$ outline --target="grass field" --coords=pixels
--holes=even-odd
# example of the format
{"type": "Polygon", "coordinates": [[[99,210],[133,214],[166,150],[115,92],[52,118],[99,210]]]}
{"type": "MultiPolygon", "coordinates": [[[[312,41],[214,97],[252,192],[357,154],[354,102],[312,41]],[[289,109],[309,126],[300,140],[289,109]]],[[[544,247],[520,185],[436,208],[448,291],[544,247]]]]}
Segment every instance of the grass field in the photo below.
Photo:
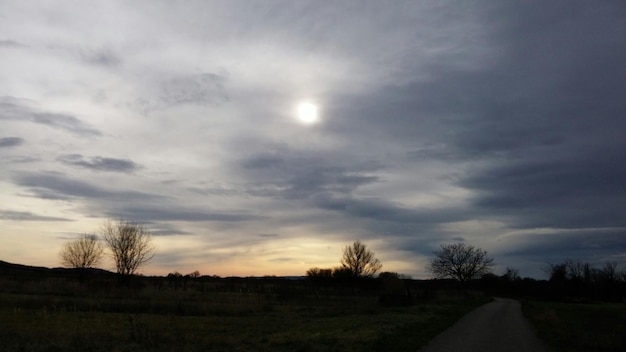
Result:
{"type": "Polygon", "coordinates": [[[561,352],[568,351],[576,352],[611,351],[626,351],[626,304],[620,303],[564,303],[529,301],[524,301],[523,306],[524,314],[535,327],[539,337],[543,340],[555,351],[561,352]]]}
{"type": "Polygon", "coordinates": [[[470,300],[452,293],[439,294],[436,298],[405,307],[384,307],[378,304],[378,296],[373,294],[293,294],[287,297],[271,290],[265,293],[173,291],[158,291],[153,289],[129,290],[118,289],[96,294],[78,288],[62,293],[32,291],[27,293],[13,291],[0,293],[0,347],[5,351],[414,351],[472,309],[486,302],[488,298],[478,295],[470,300]]]}

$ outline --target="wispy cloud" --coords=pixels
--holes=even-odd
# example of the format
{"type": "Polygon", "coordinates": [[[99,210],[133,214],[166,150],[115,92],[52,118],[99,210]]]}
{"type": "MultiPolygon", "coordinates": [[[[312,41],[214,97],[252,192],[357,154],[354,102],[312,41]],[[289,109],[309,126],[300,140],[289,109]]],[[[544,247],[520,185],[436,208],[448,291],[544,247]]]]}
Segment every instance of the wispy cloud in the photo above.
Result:
{"type": "Polygon", "coordinates": [[[18,146],[23,144],[26,141],[22,138],[18,137],[2,137],[4,138],[0,138],[0,148],[5,148],[18,146]]]}
{"type": "Polygon", "coordinates": [[[122,172],[127,173],[137,170],[139,166],[131,160],[103,157],[96,157],[86,158],[79,154],[66,154],[57,158],[57,160],[64,164],[72,166],[84,168],[96,171],[122,172]]]}
{"type": "Polygon", "coordinates": [[[0,210],[0,219],[12,221],[73,221],[72,219],[66,218],[46,216],[40,215],[30,212],[22,211],[0,210]]]}
{"type": "Polygon", "coordinates": [[[13,40],[0,40],[0,48],[18,48],[27,47],[27,46],[23,44],[13,40]]]}
{"type": "Polygon", "coordinates": [[[80,51],[80,55],[83,60],[88,63],[108,67],[112,67],[119,66],[122,62],[121,58],[113,52],[112,48],[105,47],[94,49],[84,49],[80,51]]]}
{"type": "Polygon", "coordinates": [[[144,206],[124,206],[110,210],[107,215],[114,218],[131,218],[141,222],[152,221],[177,221],[200,222],[238,222],[264,219],[263,217],[256,215],[243,212],[236,212],[212,211],[208,210],[204,211],[190,209],[186,209],[179,207],[175,209],[168,207],[162,207],[146,205],[144,206]]]}
{"type": "Polygon", "coordinates": [[[120,201],[118,202],[131,201],[145,201],[150,200],[152,201],[166,198],[161,196],[130,190],[110,189],[102,187],[83,181],[58,174],[40,173],[19,173],[14,178],[16,184],[27,188],[36,196],[45,199],[69,199],[74,198],[99,200],[97,199],[120,201]]]}
{"type": "Polygon", "coordinates": [[[71,115],[47,112],[36,111],[25,104],[26,100],[8,96],[0,97],[0,120],[11,121],[26,121],[37,124],[44,125],[57,129],[65,130],[74,134],[87,137],[100,136],[103,134],[99,131],[90,127],[79,119],[71,115]]]}

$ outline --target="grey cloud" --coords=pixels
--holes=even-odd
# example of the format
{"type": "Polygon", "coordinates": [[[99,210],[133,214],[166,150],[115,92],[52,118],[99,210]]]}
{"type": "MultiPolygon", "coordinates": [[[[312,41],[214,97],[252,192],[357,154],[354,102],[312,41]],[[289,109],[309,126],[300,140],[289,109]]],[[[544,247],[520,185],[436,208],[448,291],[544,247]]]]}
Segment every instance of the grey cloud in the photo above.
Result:
{"type": "Polygon", "coordinates": [[[89,126],[77,118],[70,115],[46,112],[39,112],[27,106],[27,100],[5,96],[0,98],[0,120],[25,121],[48,126],[53,128],[65,130],[72,133],[83,136],[102,136],[101,132],[89,126]]]}
{"type": "MultiPolygon", "coordinates": [[[[484,22],[491,34],[475,49],[489,53],[489,65],[469,68],[457,68],[430,63],[424,70],[430,75],[408,84],[384,86],[370,96],[346,96],[330,107],[332,115],[343,118],[328,121],[328,129],[332,132],[358,134],[365,140],[393,138],[399,142],[418,144],[415,149],[420,149],[424,146],[439,146],[438,152],[442,156],[455,159],[465,156],[469,159],[524,153],[527,148],[561,146],[598,138],[607,133],[615,135],[612,129],[624,124],[622,117],[626,112],[626,104],[618,92],[626,91],[626,82],[615,72],[624,72],[626,57],[623,41],[616,41],[621,35],[620,27],[596,15],[616,12],[612,5],[605,3],[593,15],[583,11],[572,11],[571,6],[561,3],[548,6],[517,6],[513,9],[507,9],[507,5],[494,5],[500,20],[484,22]],[[571,38],[572,28],[582,37],[571,38]],[[519,11],[528,12],[527,17],[518,17],[519,11]],[[562,17],[562,11],[568,11],[568,16],[562,17]],[[594,29],[588,31],[579,28],[594,29]]],[[[453,51],[445,51],[440,55],[458,55],[453,51]]],[[[483,15],[491,17],[492,13],[486,11],[483,15]]]]}
{"type": "Polygon", "coordinates": [[[243,167],[249,169],[259,169],[270,168],[278,166],[284,162],[283,158],[278,156],[270,155],[255,155],[257,156],[250,157],[243,161],[242,164],[243,167]]]}
{"type": "Polygon", "coordinates": [[[79,154],[66,154],[68,155],[63,155],[57,158],[57,160],[67,165],[85,168],[98,171],[122,172],[129,173],[136,170],[140,167],[131,160],[102,157],[92,157],[88,159],[79,154]]]}
{"type": "Polygon", "coordinates": [[[0,48],[4,47],[7,48],[16,48],[27,47],[27,46],[16,41],[12,40],[0,40],[0,48]]]}
{"type": "Polygon", "coordinates": [[[191,192],[207,196],[245,196],[246,194],[244,190],[237,189],[225,187],[188,187],[187,190],[191,191],[191,192]]]}
{"type": "MultiPolygon", "coordinates": [[[[219,222],[206,225],[229,228],[238,245],[248,240],[269,241],[257,232],[280,233],[293,224],[306,226],[325,236],[375,238],[408,255],[429,256],[441,241],[476,240],[489,246],[495,239],[482,238],[477,229],[471,228],[473,238],[449,223],[470,220],[495,232],[481,221],[501,225],[503,233],[518,229],[560,228],[563,232],[527,237],[532,242],[516,241],[497,254],[497,262],[546,258],[615,255],[609,246],[624,252],[623,231],[607,229],[626,227],[625,169],[626,91],[626,49],[623,5],[617,1],[530,1],[523,2],[478,0],[459,4],[451,1],[378,3],[344,2],[323,7],[314,2],[176,6],[123,6],[142,27],[154,29],[155,49],[161,44],[159,30],[179,33],[175,47],[158,64],[96,73],[117,75],[105,83],[130,87],[127,99],[146,111],[159,111],[159,118],[143,121],[158,129],[163,116],[193,115],[198,108],[228,102],[229,77],[211,72],[233,72],[238,100],[236,114],[258,113],[255,119],[263,128],[239,128],[239,117],[224,125],[217,141],[228,144],[238,135],[240,139],[223,149],[223,160],[210,184],[197,181],[195,170],[183,176],[172,170],[158,186],[172,193],[181,190],[194,198],[181,209],[177,200],[136,192],[129,192],[55,174],[17,174],[15,182],[41,198],[88,200],[93,213],[149,221],[159,236],[177,234],[186,228],[168,227],[160,221],[219,222]],[[309,89],[321,105],[322,123],[300,131],[279,125],[284,102],[309,89]],[[241,71],[239,64],[227,57],[231,44],[261,50],[249,65],[266,64],[268,59],[295,63],[304,75],[277,80],[253,65],[241,71]],[[445,198],[460,195],[459,204],[440,209],[402,206],[410,190],[397,189],[413,182],[409,173],[414,171],[415,184],[443,187],[427,191],[445,198]],[[198,198],[215,205],[214,197],[232,204],[264,204],[251,212],[190,208],[198,198]],[[177,58],[190,55],[209,56],[198,68],[166,66],[177,58]],[[349,76],[344,85],[324,75],[335,66],[349,76]],[[238,228],[240,222],[260,219],[258,232],[238,228]],[[218,20],[209,26],[194,16],[212,12],[218,20]],[[315,143],[328,140],[332,143],[315,149],[315,143]],[[278,83],[264,91],[270,81],[278,83]],[[282,216],[262,218],[269,213],[282,216]],[[142,94],[132,96],[142,86],[142,94]]],[[[43,111],[28,101],[7,97],[0,99],[0,121],[25,121],[81,135],[96,136],[101,133],[73,116],[43,111]]],[[[130,172],[138,167],[131,160],[65,155],[58,160],[69,165],[91,169],[130,172]]],[[[81,60],[110,69],[122,65],[122,54],[105,47],[82,51],[81,60]]],[[[150,54],[151,47],[128,51],[137,63],[150,54]]],[[[0,41],[0,49],[19,48],[14,41],[0,41]]],[[[71,79],[65,80],[68,93],[77,89],[71,79]]],[[[44,65],[59,63],[58,54],[44,65]]]]}
{"type": "Polygon", "coordinates": [[[365,218],[380,221],[402,223],[411,223],[432,224],[459,221],[465,220],[471,216],[468,210],[449,208],[435,210],[431,209],[417,209],[402,207],[385,201],[381,199],[361,199],[346,197],[338,197],[327,194],[320,194],[314,198],[313,202],[318,208],[341,212],[351,216],[365,218]]]}
{"type": "Polygon", "coordinates": [[[569,230],[565,229],[547,233],[540,231],[531,234],[517,235],[507,240],[508,245],[498,251],[496,255],[514,258],[531,258],[538,261],[557,263],[567,258],[574,258],[592,262],[600,262],[605,261],[609,258],[619,258],[626,250],[626,228],[610,228],[604,229],[584,229],[569,230]]]}
{"type": "Polygon", "coordinates": [[[8,158],[6,162],[9,164],[25,164],[32,163],[42,160],[39,158],[28,156],[14,156],[16,157],[12,157],[8,158]]]}
{"type": "Polygon", "coordinates": [[[80,54],[82,59],[87,62],[93,64],[108,67],[112,67],[117,66],[121,64],[121,58],[114,53],[110,48],[105,47],[97,49],[87,49],[81,50],[80,54]]]}
{"type": "Polygon", "coordinates": [[[191,233],[181,230],[175,226],[167,223],[149,223],[146,228],[152,235],[157,236],[166,236],[187,235],[191,233]]]}
{"type": "Polygon", "coordinates": [[[277,257],[279,258],[274,258],[268,259],[268,261],[273,262],[299,262],[300,260],[299,258],[291,257],[277,257]]]}
{"type": "MultiPolygon", "coordinates": [[[[429,158],[450,165],[460,165],[456,183],[473,193],[470,206],[475,216],[501,220],[514,227],[592,227],[625,226],[626,202],[622,192],[626,174],[624,153],[626,142],[622,135],[626,127],[626,100],[620,92],[626,91],[626,83],[618,73],[626,70],[626,51],[623,42],[616,39],[622,37],[613,5],[605,3],[593,14],[560,2],[545,6],[521,6],[526,15],[518,16],[517,5],[497,4],[492,10],[501,15],[498,21],[488,22],[490,36],[480,45],[494,59],[485,67],[446,67],[431,63],[429,75],[412,83],[384,86],[367,96],[343,96],[326,109],[329,115],[343,117],[329,120],[322,126],[326,131],[356,144],[379,140],[392,140],[398,145],[406,147],[405,161],[417,164],[429,158]]],[[[338,208],[343,209],[348,206],[340,201],[338,208]]]]}
{"type": "Polygon", "coordinates": [[[626,201],[622,194],[623,185],[626,178],[626,171],[623,166],[626,162],[626,158],[620,155],[600,155],[593,159],[589,158],[579,159],[565,159],[552,162],[535,162],[525,163],[521,162],[499,165],[495,165],[467,176],[460,181],[460,185],[474,191],[473,203],[478,207],[487,210],[493,216],[509,216],[512,226],[528,228],[539,227],[603,227],[626,226],[626,201]]]}
{"type": "Polygon", "coordinates": [[[45,216],[35,214],[31,212],[16,211],[4,210],[0,210],[0,219],[14,221],[73,221],[73,220],[65,218],[45,216]]]}
{"type": "Polygon", "coordinates": [[[220,104],[229,100],[225,89],[226,77],[212,73],[203,73],[197,75],[183,76],[174,78],[161,84],[158,98],[160,102],[168,105],[191,104],[220,104]]]}
{"type": "Polygon", "coordinates": [[[108,216],[116,218],[131,218],[135,221],[145,222],[148,221],[180,221],[201,222],[205,221],[210,222],[234,222],[258,220],[263,218],[252,214],[237,212],[228,213],[219,211],[202,211],[186,209],[182,209],[178,207],[175,209],[162,207],[148,206],[127,206],[119,208],[112,209],[107,212],[108,216]]]}
{"type": "Polygon", "coordinates": [[[354,161],[350,162],[343,162],[343,165],[336,165],[337,161],[330,158],[325,158],[314,153],[292,153],[288,151],[281,153],[277,153],[273,155],[259,154],[247,157],[242,163],[243,169],[248,178],[254,180],[255,184],[248,187],[247,192],[253,195],[278,197],[290,199],[307,199],[321,193],[330,193],[349,194],[360,186],[371,183],[380,182],[380,178],[370,173],[381,169],[381,165],[375,162],[358,163],[354,161]]]}
{"type": "Polygon", "coordinates": [[[164,197],[135,191],[127,191],[111,190],[91,184],[86,182],[56,174],[34,173],[20,173],[14,178],[16,183],[21,186],[26,187],[37,196],[46,199],[69,199],[76,198],[95,199],[121,201],[149,201],[164,200],[164,197]]]}
{"type": "Polygon", "coordinates": [[[18,146],[24,143],[24,139],[19,137],[3,137],[5,138],[0,138],[0,148],[2,148],[13,147],[18,146]]]}
{"type": "Polygon", "coordinates": [[[258,234],[259,237],[266,238],[275,238],[280,236],[277,234],[258,234]]]}

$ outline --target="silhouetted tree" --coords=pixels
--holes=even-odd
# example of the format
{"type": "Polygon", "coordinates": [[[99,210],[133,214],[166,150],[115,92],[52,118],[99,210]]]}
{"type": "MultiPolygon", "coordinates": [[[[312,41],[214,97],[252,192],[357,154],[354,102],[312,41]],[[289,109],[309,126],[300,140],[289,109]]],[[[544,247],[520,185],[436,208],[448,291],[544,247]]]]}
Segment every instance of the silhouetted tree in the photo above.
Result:
{"type": "Polygon", "coordinates": [[[560,264],[548,264],[548,266],[545,270],[548,274],[550,283],[551,282],[565,282],[568,278],[568,272],[567,265],[563,263],[558,263],[560,264]]]}
{"type": "Polygon", "coordinates": [[[512,282],[516,281],[521,280],[521,278],[519,274],[519,270],[514,268],[508,267],[507,266],[505,274],[503,275],[503,279],[507,281],[508,282],[512,282]]]}
{"type": "Polygon", "coordinates": [[[307,269],[306,276],[309,278],[313,279],[330,278],[332,277],[332,269],[328,268],[321,268],[315,267],[308,270],[307,269]]]}
{"type": "Polygon", "coordinates": [[[619,279],[619,274],[617,270],[617,263],[615,262],[606,262],[604,266],[601,271],[603,280],[607,283],[612,284],[618,281],[619,279]]]}
{"type": "Polygon", "coordinates": [[[378,259],[374,257],[374,252],[368,249],[367,246],[359,241],[355,241],[352,245],[346,246],[343,251],[343,256],[341,260],[342,268],[349,270],[352,277],[371,277],[382,268],[382,265],[378,259]]]}
{"type": "Polygon", "coordinates": [[[568,279],[573,281],[580,282],[585,281],[585,278],[590,276],[590,267],[588,263],[584,263],[580,260],[566,259],[564,263],[566,270],[566,274],[568,279]]]}
{"type": "Polygon", "coordinates": [[[336,267],[332,269],[332,277],[338,279],[350,279],[354,277],[352,271],[348,268],[343,267],[339,266],[341,267],[336,267]]]}
{"type": "Polygon", "coordinates": [[[81,269],[93,268],[101,259],[103,252],[103,247],[95,235],[88,234],[84,234],[79,237],[66,243],[60,253],[61,263],[66,267],[81,269]]]}
{"type": "Polygon", "coordinates": [[[487,252],[479,248],[463,243],[441,245],[440,250],[434,252],[435,257],[430,262],[429,270],[436,278],[451,278],[463,283],[481,276],[490,272],[493,265],[493,258],[487,257],[487,252]]]}
{"type": "Polygon", "coordinates": [[[400,277],[400,275],[396,272],[380,272],[378,276],[379,279],[399,279],[400,277]]]}
{"type": "Polygon", "coordinates": [[[191,278],[196,278],[200,277],[200,272],[197,270],[194,271],[186,275],[187,276],[189,276],[191,278]]]}
{"type": "Polygon", "coordinates": [[[117,273],[124,275],[131,275],[135,273],[138,268],[153,258],[156,249],[152,242],[151,234],[141,225],[136,223],[125,221],[114,222],[108,221],[103,226],[102,230],[104,240],[110,250],[116,266],[117,273]]]}

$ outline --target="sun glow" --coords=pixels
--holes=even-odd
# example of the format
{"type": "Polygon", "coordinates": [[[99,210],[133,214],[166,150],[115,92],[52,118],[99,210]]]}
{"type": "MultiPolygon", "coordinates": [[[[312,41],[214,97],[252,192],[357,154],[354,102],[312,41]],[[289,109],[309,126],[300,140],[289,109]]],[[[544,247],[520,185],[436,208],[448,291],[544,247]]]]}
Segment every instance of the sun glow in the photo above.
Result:
{"type": "Polygon", "coordinates": [[[318,111],[318,107],[314,104],[307,102],[303,102],[298,105],[297,112],[297,116],[299,121],[304,124],[309,125],[315,123],[319,120],[318,111]]]}

